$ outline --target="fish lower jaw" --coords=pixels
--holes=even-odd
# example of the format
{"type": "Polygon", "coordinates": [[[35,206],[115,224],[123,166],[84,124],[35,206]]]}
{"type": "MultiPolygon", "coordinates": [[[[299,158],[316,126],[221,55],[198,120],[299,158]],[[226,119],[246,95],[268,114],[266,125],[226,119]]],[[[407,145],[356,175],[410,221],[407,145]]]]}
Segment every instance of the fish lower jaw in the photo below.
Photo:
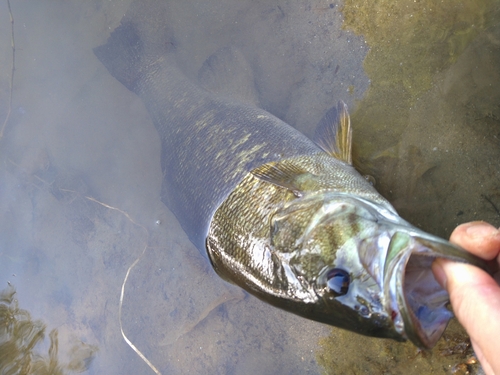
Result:
{"type": "MultiPolygon", "coordinates": [[[[395,330],[405,338],[411,341],[418,347],[424,349],[431,349],[440,338],[453,314],[446,307],[448,297],[447,293],[437,284],[430,270],[430,264],[416,271],[410,264],[419,262],[414,259],[433,259],[412,254],[404,270],[400,270],[392,279],[389,287],[390,291],[386,309],[392,318],[395,330]]],[[[407,262],[402,262],[400,266],[407,262]]]]}

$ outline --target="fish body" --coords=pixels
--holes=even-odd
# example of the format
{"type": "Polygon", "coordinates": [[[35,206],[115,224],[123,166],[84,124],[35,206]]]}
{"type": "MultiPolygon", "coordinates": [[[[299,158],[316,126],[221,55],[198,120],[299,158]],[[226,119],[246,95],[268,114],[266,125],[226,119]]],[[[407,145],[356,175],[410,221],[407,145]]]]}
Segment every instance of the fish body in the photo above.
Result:
{"type": "Polygon", "coordinates": [[[413,341],[418,347],[431,347],[439,338],[451,316],[445,306],[448,297],[433,278],[429,265],[437,255],[482,266],[480,260],[441,239],[420,231],[399,217],[393,207],[351,165],[351,132],[347,107],[341,102],[329,112],[320,126],[316,143],[271,114],[251,104],[215,94],[188,80],[180,71],[168,51],[150,52],[133,17],[127,15],[105,44],[93,50],[111,74],[142,99],[151,116],[162,142],[161,161],[163,175],[162,200],[175,215],[195,246],[206,255],[219,275],[269,303],[299,315],[366,335],[413,341]]]}

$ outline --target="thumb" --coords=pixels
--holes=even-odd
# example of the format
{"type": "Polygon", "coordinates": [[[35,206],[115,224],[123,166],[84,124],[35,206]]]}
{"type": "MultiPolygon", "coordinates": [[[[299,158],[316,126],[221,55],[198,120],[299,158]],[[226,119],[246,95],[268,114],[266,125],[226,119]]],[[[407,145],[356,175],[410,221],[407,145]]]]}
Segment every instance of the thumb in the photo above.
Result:
{"type": "Polygon", "coordinates": [[[468,264],[454,262],[439,258],[433,264],[433,272],[438,282],[448,291],[453,310],[457,318],[467,331],[471,338],[478,356],[487,360],[494,373],[500,374],[500,359],[498,355],[500,351],[500,343],[498,337],[500,330],[500,288],[494,279],[484,271],[468,264]]]}

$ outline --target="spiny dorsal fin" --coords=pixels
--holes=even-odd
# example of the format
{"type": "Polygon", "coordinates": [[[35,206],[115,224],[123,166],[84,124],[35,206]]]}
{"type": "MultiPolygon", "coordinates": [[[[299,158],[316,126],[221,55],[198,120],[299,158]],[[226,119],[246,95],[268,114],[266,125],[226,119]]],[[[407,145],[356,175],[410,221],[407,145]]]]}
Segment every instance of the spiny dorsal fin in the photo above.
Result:
{"type": "Polygon", "coordinates": [[[302,196],[302,188],[300,182],[300,177],[307,175],[311,175],[311,173],[306,170],[291,163],[281,162],[283,163],[271,163],[265,164],[255,169],[251,172],[254,176],[262,180],[287,189],[293,192],[298,197],[302,196]]]}
{"type": "Polygon", "coordinates": [[[315,136],[316,143],[326,152],[332,156],[351,164],[352,164],[352,131],[347,106],[343,101],[339,101],[336,107],[332,107],[323,118],[318,125],[315,136]]]}

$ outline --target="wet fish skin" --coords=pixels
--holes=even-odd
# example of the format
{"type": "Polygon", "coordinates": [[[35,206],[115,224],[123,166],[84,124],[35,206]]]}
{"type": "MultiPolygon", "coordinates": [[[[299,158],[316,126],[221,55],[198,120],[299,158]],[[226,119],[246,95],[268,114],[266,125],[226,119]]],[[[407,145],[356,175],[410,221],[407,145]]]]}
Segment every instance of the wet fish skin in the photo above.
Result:
{"type": "Polygon", "coordinates": [[[248,172],[262,164],[304,154],[312,154],[322,152],[317,146],[299,132],[262,109],[247,104],[218,97],[189,81],[176,66],[175,59],[167,53],[156,55],[147,53],[147,44],[141,40],[139,27],[126,15],[121,24],[111,35],[107,43],[94,49],[94,53],[113,76],[142,99],[161,138],[161,165],[164,176],[161,199],[175,215],[193,243],[204,252],[208,227],[216,209],[248,172]]]}
{"type": "Polygon", "coordinates": [[[370,336],[391,338],[400,341],[409,339],[422,348],[431,348],[441,335],[452,315],[445,307],[449,297],[434,279],[431,269],[432,260],[438,256],[483,266],[481,262],[448,242],[421,231],[400,218],[392,206],[374,190],[372,186],[348,164],[325,153],[309,156],[302,156],[262,166],[248,174],[217,210],[211,223],[207,241],[208,252],[214,268],[223,278],[244,288],[265,301],[305,317],[370,336]],[[332,270],[341,270],[348,274],[348,290],[343,294],[334,293],[328,286],[328,273],[332,270]]]}
{"type": "MultiPolygon", "coordinates": [[[[349,288],[360,290],[351,296],[354,301],[340,298],[329,292],[326,277],[328,271],[337,267],[353,275],[351,279],[359,278],[364,271],[358,260],[352,262],[344,256],[358,256],[357,241],[362,241],[361,232],[367,229],[356,215],[357,207],[349,202],[350,194],[341,192],[337,185],[350,185],[338,175],[352,173],[351,169],[326,154],[294,158],[272,165],[265,165],[247,175],[216,212],[209,230],[207,245],[211,261],[216,271],[225,279],[243,287],[267,302],[305,317],[367,335],[404,340],[403,336],[395,330],[392,319],[386,314],[379,297],[381,290],[369,275],[363,280],[351,281],[349,288]],[[310,176],[305,176],[297,188],[301,190],[299,198],[294,191],[261,179],[256,176],[276,167],[286,169],[298,166],[309,169],[310,176]],[[326,224],[321,216],[324,210],[330,210],[326,224]]],[[[378,200],[383,207],[386,203],[360,175],[353,179],[352,190],[357,190],[357,194],[378,200]]]]}
{"type": "Polygon", "coordinates": [[[350,164],[351,130],[346,106],[341,102],[327,117],[320,129],[322,148],[276,117],[254,106],[212,94],[184,78],[169,51],[152,50],[134,17],[136,10],[127,13],[106,44],[93,51],[113,76],[143,99],[162,141],[161,163],[163,175],[162,200],[176,216],[191,240],[209,259],[219,275],[271,304],[305,317],[367,335],[402,340],[410,339],[419,347],[431,347],[442,333],[450,316],[445,307],[447,296],[432,277],[430,266],[433,257],[441,256],[482,266],[478,259],[443,240],[418,230],[399,217],[394,209],[350,164]]]}

